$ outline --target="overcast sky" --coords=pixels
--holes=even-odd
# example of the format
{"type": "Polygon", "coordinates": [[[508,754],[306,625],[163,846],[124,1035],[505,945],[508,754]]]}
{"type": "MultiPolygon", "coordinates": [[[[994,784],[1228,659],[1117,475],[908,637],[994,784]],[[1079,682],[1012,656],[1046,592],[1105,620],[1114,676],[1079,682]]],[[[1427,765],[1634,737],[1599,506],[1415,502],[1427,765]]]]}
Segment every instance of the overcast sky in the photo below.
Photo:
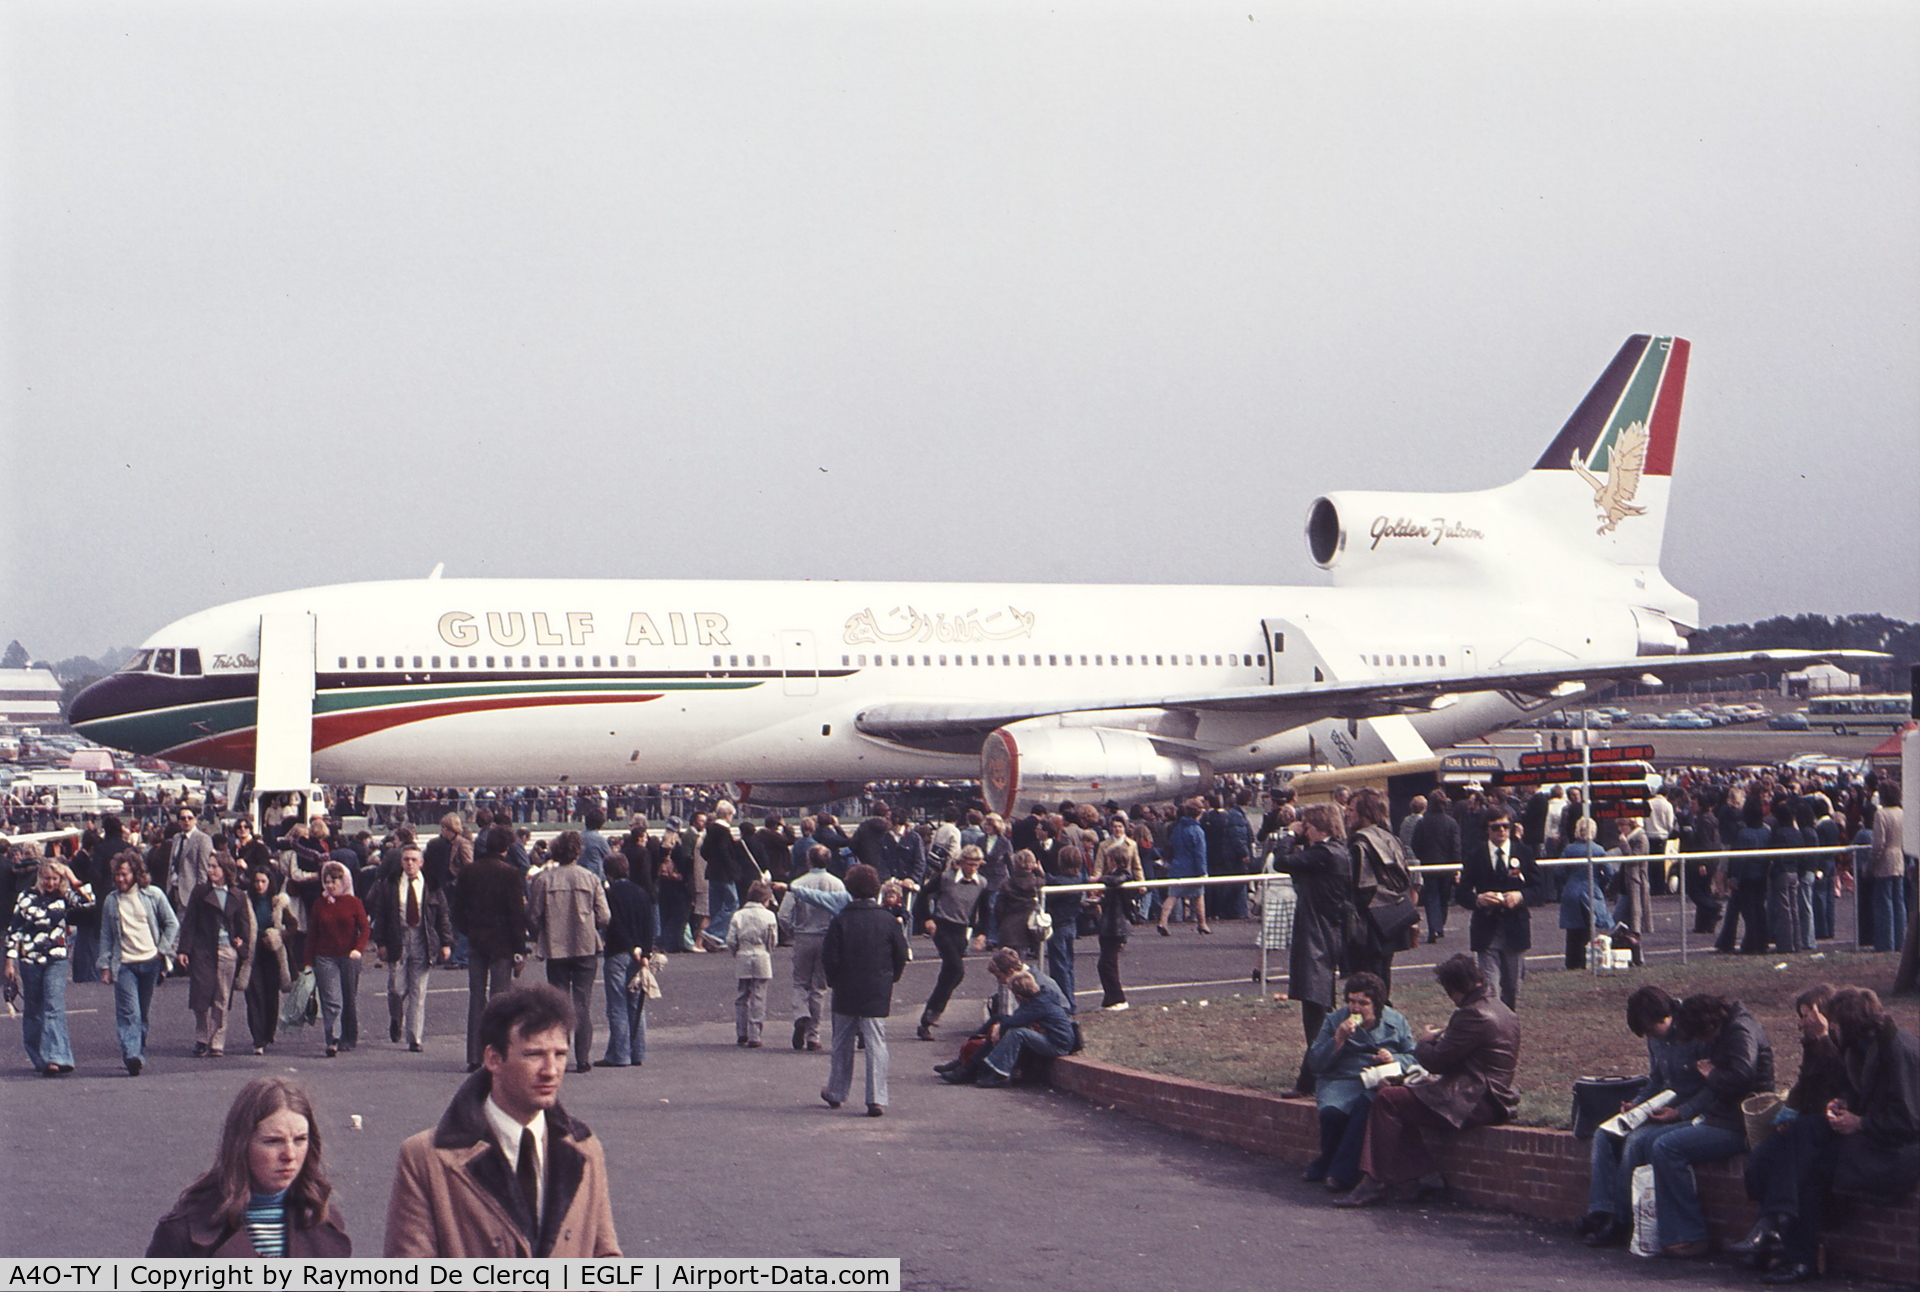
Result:
{"type": "Polygon", "coordinates": [[[325,582],[424,575],[734,577],[1317,583],[1301,531],[1308,502],[1327,488],[1479,489],[1528,468],[1629,332],[1675,332],[1695,342],[1664,566],[1713,623],[1806,611],[1920,617],[1920,345],[1920,6],[1779,4],[724,4],[691,5],[9,4],[1,15],[6,485],[0,632],[48,659],[136,642],[177,615],[246,595],[325,582]]]}

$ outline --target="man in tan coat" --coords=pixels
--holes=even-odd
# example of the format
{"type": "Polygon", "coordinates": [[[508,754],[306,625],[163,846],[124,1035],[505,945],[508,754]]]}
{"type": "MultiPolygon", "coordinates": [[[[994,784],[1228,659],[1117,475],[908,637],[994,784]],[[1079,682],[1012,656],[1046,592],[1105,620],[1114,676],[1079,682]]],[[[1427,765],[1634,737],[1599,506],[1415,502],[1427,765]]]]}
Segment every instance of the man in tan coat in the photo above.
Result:
{"type": "Polygon", "coordinates": [[[610,1210],[610,1191],[602,1146],[585,1125],[564,1112],[557,1098],[567,1067],[574,1020],[570,1000],[550,985],[514,989],[490,1000],[482,1020],[483,1069],[465,1080],[435,1129],[411,1136],[401,1148],[388,1210],[385,1251],[388,1257],[602,1257],[622,1255],[610,1210]]]}

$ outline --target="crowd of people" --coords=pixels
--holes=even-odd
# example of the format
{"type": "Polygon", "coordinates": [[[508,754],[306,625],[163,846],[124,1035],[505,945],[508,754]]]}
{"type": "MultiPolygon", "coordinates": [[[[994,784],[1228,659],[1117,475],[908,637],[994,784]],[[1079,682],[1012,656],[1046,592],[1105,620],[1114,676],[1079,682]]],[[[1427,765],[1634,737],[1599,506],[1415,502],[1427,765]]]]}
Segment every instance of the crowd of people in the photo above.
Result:
{"type": "MultiPolygon", "coordinates": [[[[515,1172],[585,1133],[549,1102],[565,1073],[645,1064],[647,1003],[669,954],[734,956],[736,1044],[762,1047],[778,946],[789,946],[794,1050],[831,1051],[822,1100],[841,1108],[864,1055],[866,1115],[883,1117],[889,1100],[887,1019],[915,934],[929,937],[941,967],[913,1033],[934,1042],[974,955],[988,955],[995,1003],[938,1074],[949,1083],[999,1086],[1076,1047],[1076,941],[1095,938],[1103,1008],[1128,1009],[1120,964],[1130,935],[1150,922],[1160,936],[1246,915],[1249,887],[1178,882],[1265,871],[1288,882],[1254,885],[1262,942],[1284,951],[1307,1046],[1293,1090],[1318,1105],[1321,1149],[1309,1172],[1353,1207],[1444,1187],[1424,1134],[1502,1122],[1514,1111],[1521,991],[1535,908],[1557,902],[1570,968],[1602,942],[1635,949],[1666,880],[1665,843],[1677,839],[1685,891],[1722,951],[1795,950],[1832,935],[1835,899],[1857,888],[1863,940],[1886,951],[1901,945],[1910,879],[1895,784],[1821,781],[1774,770],[1746,778],[1687,773],[1652,800],[1644,818],[1595,820],[1572,788],[1513,798],[1480,787],[1426,794],[1395,824],[1385,795],[1368,788],[1302,807],[1277,794],[1256,827],[1248,790],[1159,805],[1036,804],[1014,821],[956,804],[926,823],[881,810],[844,829],[832,813],[742,823],[729,801],[610,833],[601,801],[585,799],[583,828],[536,841],[510,812],[447,813],[424,842],[409,825],[343,837],[327,814],[271,822],[261,839],[247,817],[204,823],[184,804],[163,825],[106,818],[70,844],[10,848],[7,983],[23,997],[23,1041],[33,1067],[51,1078],[74,1071],[64,1012],[65,983],[97,977],[114,985],[116,1032],[128,1074],[141,1074],[155,985],[168,974],[187,977],[196,1058],[224,1057],[231,1009],[242,1007],[255,1054],[310,1020],[329,1059],[359,1046],[359,977],[368,956],[386,975],[390,1043],[424,1051],[426,980],[437,965],[467,972],[466,1068],[469,1078],[440,1126],[403,1150],[393,1206],[442,1255],[482,1240],[469,1218],[446,1215],[438,1173],[471,1168],[472,1148],[492,1136],[506,1162],[486,1182],[520,1224],[521,1251],[555,1250],[545,1182],[515,1172]],[[1396,955],[1446,938],[1452,911],[1468,912],[1468,949],[1436,970],[1455,1011],[1446,1026],[1415,1032],[1391,1002],[1396,955]],[[596,1062],[590,998],[599,978],[609,1034],[596,1062]],[[536,1008],[518,983],[533,958],[547,978],[536,1008]],[[532,1011],[500,1028],[501,1001],[532,1011]],[[1757,855],[1687,861],[1728,847],[1757,855]]],[[[1623,1179],[1647,1163],[1659,1182],[1661,1248],[1683,1257],[1705,1238],[1687,1166],[1735,1154],[1739,1096],[1771,1087],[1771,1050],[1752,1015],[1723,998],[1651,999],[1644,988],[1628,1011],[1677,1107],[1618,1144],[1596,1142],[1591,1233],[1597,1243],[1620,1237],[1623,1179]]],[[[328,1199],[311,1112],[297,1088],[253,1082],[235,1105],[217,1164],[155,1233],[156,1252],[242,1241],[317,1255],[346,1243],[328,1199]]],[[[1906,1037],[1875,1011],[1814,1005],[1841,1037],[1878,1030],[1874,1060],[1828,1062],[1825,1104],[1757,1152],[1751,1177],[1770,1208],[1751,1245],[1781,1279],[1804,1267],[1823,1189],[1863,1118],[1884,1145],[1905,1132],[1865,1110],[1907,1098],[1906,1037]]],[[[566,1197],[562,1210],[595,1245],[615,1245],[603,1199],[566,1197]]]]}

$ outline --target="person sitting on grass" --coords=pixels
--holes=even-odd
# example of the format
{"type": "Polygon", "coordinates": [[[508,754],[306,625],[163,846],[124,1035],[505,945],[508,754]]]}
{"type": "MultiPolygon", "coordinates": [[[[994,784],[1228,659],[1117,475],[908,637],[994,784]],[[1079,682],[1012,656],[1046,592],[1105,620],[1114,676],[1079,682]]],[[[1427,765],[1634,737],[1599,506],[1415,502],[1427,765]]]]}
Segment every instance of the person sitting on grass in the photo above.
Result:
{"type": "Polygon", "coordinates": [[[1445,1029],[1424,1028],[1413,1057],[1434,1078],[1414,1084],[1380,1086],[1370,1106],[1360,1160],[1362,1179],[1353,1191],[1335,1200],[1335,1206],[1358,1207],[1382,1202],[1396,1185],[1413,1182],[1417,1196],[1444,1195],[1448,1186],[1424,1141],[1424,1130],[1462,1129],[1507,1122],[1520,1102],[1514,1086],[1521,1031],[1517,1015],[1495,995],[1472,954],[1456,954],[1435,968],[1437,982],[1456,1007],[1445,1029]]]}
{"type": "Polygon", "coordinates": [[[1006,985],[1019,1005],[1011,1013],[998,1016],[988,1025],[987,1039],[993,1046],[957,1068],[938,1074],[951,1085],[975,1084],[987,1088],[1006,1086],[1022,1054],[1029,1050],[1048,1059],[1071,1052],[1074,1040],[1073,1025],[1062,990],[1050,980],[1024,967],[1006,977],[1006,985]]]}
{"type": "Polygon", "coordinates": [[[1359,1176],[1359,1160],[1372,1093],[1362,1079],[1363,1070],[1382,1065],[1412,1063],[1414,1042],[1406,1018],[1389,1004],[1387,988],[1378,975],[1362,972],[1351,975],[1343,986],[1346,1009],[1329,1015],[1308,1053],[1308,1063],[1316,1077],[1314,1092],[1319,1118],[1320,1154],[1302,1176],[1308,1182],[1322,1182],[1335,1191],[1354,1188],[1359,1176]]]}
{"type": "Polygon", "coordinates": [[[1634,1170],[1647,1162],[1650,1149],[1663,1135],[1685,1124],[1674,1106],[1693,1099],[1706,1084],[1695,1064],[1708,1054],[1704,1044],[1680,1039],[1673,1026],[1678,1003],[1661,987],[1649,984],[1636,989],[1626,1001],[1626,1019],[1629,1030],[1646,1041],[1649,1066],[1648,1080],[1634,1101],[1622,1103],[1620,1111],[1668,1091],[1675,1097],[1670,1105],[1651,1114],[1649,1120],[1622,1139],[1604,1131],[1595,1131],[1591,1145],[1589,1211],[1579,1227],[1589,1246],[1600,1247],[1625,1243],[1631,1234],[1631,1182],[1634,1170]]]}

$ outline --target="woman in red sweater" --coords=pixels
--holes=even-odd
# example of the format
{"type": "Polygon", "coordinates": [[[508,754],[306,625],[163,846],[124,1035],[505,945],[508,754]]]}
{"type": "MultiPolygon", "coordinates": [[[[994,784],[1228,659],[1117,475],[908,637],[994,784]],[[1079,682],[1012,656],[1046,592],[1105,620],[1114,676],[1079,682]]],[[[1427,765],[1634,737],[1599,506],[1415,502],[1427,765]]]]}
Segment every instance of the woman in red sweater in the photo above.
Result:
{"type": "Polygon", "coordinates": [[[344,864],[331,860],[322,867],[323,896],[311,907],[307,940],[308,962],[315,972],[323,1022],[326,1055],[333,1058],[341,1048],[352,1050],[358,1042],[357,992],[362,956],[370,938],[370,923],[362,902],[353,894],[350,873],[344,864]]]}

